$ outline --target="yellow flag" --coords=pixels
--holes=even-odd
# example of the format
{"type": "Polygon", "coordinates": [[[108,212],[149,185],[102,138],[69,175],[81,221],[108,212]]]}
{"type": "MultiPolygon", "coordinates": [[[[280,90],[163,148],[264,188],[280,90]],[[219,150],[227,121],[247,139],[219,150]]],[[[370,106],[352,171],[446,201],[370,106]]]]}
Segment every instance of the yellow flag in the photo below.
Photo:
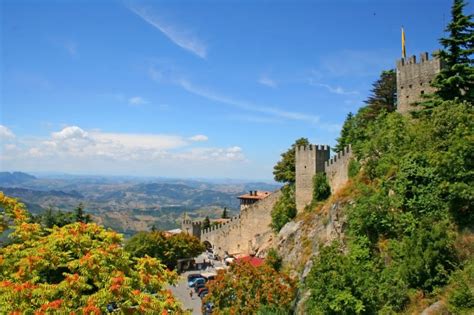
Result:
{"type": "Polygon", "coordinates": [[[401,29],[401,33],[402,49],[402,58],[406,59],[406,55],[405,40],[405,33],[403,27],[401,29]]]}

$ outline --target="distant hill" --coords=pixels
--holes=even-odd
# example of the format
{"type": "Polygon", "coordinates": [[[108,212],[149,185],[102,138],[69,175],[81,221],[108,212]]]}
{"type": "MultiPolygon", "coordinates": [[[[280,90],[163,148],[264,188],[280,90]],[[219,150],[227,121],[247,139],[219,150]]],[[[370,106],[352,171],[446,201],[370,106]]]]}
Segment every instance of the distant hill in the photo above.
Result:
{"type": "Polygon", "coordinates": [[[0,190],[6,194],[18,198],[27,205],[31,212],[37,214],[50,207],[57,208],[66,211],[71,211],[80,203],[84,204],[87,212],[93,215],[95,221],[129,236],[141,230],[147,230],[153,225],[164,230],[178,227],[184,211],[194,219],[202,219],[206,216],[217,218],[221,216],[224,206],[228,209],[230,215],[237,215],[239,207],[238,196],[252,190],[275,190],[280,186],[266,183],[225,182],[221,181],[217,182],[183,179],[110,177],[104,176],[58,176],[36,177],[25,173],[17,172],[11,173],[3,172],[0,182],[0,190]]]}
{"type": "Polygon", "coordinates": [[[35,176],[26,173],[20,172],[0,172],[0,185],[12,185],[23,184],[23,183],[37,179],[35,176]]]}

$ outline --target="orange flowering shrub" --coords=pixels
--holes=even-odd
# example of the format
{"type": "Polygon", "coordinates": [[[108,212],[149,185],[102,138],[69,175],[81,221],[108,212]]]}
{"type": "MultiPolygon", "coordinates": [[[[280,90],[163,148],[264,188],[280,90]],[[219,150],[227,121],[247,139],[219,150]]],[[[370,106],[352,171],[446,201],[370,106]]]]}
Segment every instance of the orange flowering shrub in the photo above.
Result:
{"type": "Polygon", "coordinates": [[[282,314],[286,313],[290,314],[291,306],[295,298],[296,290],[295,281],[283,272],[279,272],[266,264],[256,267],[247,262],[239,262],[232,265],[229,271],[220,271],[214,281],[208,282],[209,293],[205,298],[203,303],[212,302],[214,306],[213,314],[256,314],[260,311],[266,311],[272,313],[282,314]]]}
{"type": "Polygon", "coordinates": [[[170,291],[165,288],[167,284],[175,281],[177,276],[174,272],[169,271],[155,258],[145,257],[133,260],[123,248],[121,235],[92,223],[75,223],[61,227],[55,227],[46,233],[36,224],[29,223],[28,213],[24,205],[0,192],[0,219],[2,223],[2,232],[10,223],[13,232],[10,234],[13,244],[0,248],[0,309],[2,313],[41,314],[51,313],[68,314],[100,314],[106,312],[107,306],[119,309],[121,313],[183,313],[170,291]]]}

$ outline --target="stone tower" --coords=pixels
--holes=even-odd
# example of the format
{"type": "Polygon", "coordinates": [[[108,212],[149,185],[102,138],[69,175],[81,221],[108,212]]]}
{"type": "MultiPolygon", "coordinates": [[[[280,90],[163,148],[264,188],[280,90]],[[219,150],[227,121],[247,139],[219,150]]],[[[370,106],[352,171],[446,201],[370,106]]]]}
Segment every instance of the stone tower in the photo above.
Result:
{"type": "Polygon", "coordinates": [[[430,60],[427,52],[425,52],[420,54],[420,60],[417,64],[416,56],[412,56],[407,59],[403,58],[397,61],[396,69],[397,67],[397,111],[404,114],[415,109],[410,105],[421,100],[423,94],[431,94],[436,90],[429,84],[440,71],[442,67],[441,61],[438,57],[434,57],[430,60]]]}
{"type": "Polygon", "coordinates": [[[181,223],[181,228],[182,232],[187,234],[192,235],[200,239],[201,235],[201,222],[194,222],[185,215],[181,223]]]}
{"type": "Polygon", "coordinates": [[[296,206],[298,212],[302,211],[312,200],[313,188],[313,178],[316,173],[325,171],[325,163],[330,157],[330,147],[326,145],[309,145],[307,146],[296,147],[295,152],[296,188],[295,194],[296,206]]]}

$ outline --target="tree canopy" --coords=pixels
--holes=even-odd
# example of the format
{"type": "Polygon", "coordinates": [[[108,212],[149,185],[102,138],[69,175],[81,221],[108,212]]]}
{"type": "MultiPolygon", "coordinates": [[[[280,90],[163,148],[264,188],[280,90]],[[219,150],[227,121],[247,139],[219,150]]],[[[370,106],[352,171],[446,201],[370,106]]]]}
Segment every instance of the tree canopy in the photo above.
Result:
{"type": "Polygon", "coordinates": [[[166,265],[168,268],[173,269],[177,266],[178,259],[185,258],[192,258],[200,254],[205,250],[205,246],[195,237],[186,233],[182,233],[173,235],[166,235],[166,233],[161,231],[156,231],[152,232],[140,232],[136,234],[128,240],[125,246],[125,250],[129,252],[134,257],[144,257],[148,256],[156,258],[166,265]]]}
{"type": "Polygon", "coordinates": [[[472,21],[474,14],[467,15],[463,13],[466,3],[464,0],[454,0],[451,10],[451,20],[446,29],[448,36],[440,39],[440,42],[443,48],[438,54],[443,66],[441,71],[433,81],[432,85],[438,90],[434,93],[442,100],[452,100],[457,99],[461,101],[472,101],[474,98],[474,61],[473,57],[474,51],[474,22],[472,21]]]}
{"type": "Polygon", "coordinates": [[[280,182],[287,183],[291,184],[295,182],[296,178],[295,169],[295,148],[301,146],[305,146],[310,144],[307,138],[298,138],[295,142],[287,151],[281,154],[281,159],[274,167],[273,173],[275,181],[280,182]]]}
{"type": "Polygon", "coordinates": [[[14,243],[0,248],[0,310],[11,314],[28,313],[42,314],[51,313],[66,313],[101,314],[106,312],[108,308],[116,309],[123,313],[145,312],[165,314],[169,311],[181,312],[180,307],[170,292],[165,287],[176,280],[176,274],[167,270],[157,259],[148,257],[132,260],[130,256],[121,246],[122,236],[93,223],[75,223],[60,227],[53,227],[47,234],[39,224],[30,222],[28,213],[24,205],[0,192],[0,212],[4,223],[11,223],[13,231],[10,235],[14,243]]]}

